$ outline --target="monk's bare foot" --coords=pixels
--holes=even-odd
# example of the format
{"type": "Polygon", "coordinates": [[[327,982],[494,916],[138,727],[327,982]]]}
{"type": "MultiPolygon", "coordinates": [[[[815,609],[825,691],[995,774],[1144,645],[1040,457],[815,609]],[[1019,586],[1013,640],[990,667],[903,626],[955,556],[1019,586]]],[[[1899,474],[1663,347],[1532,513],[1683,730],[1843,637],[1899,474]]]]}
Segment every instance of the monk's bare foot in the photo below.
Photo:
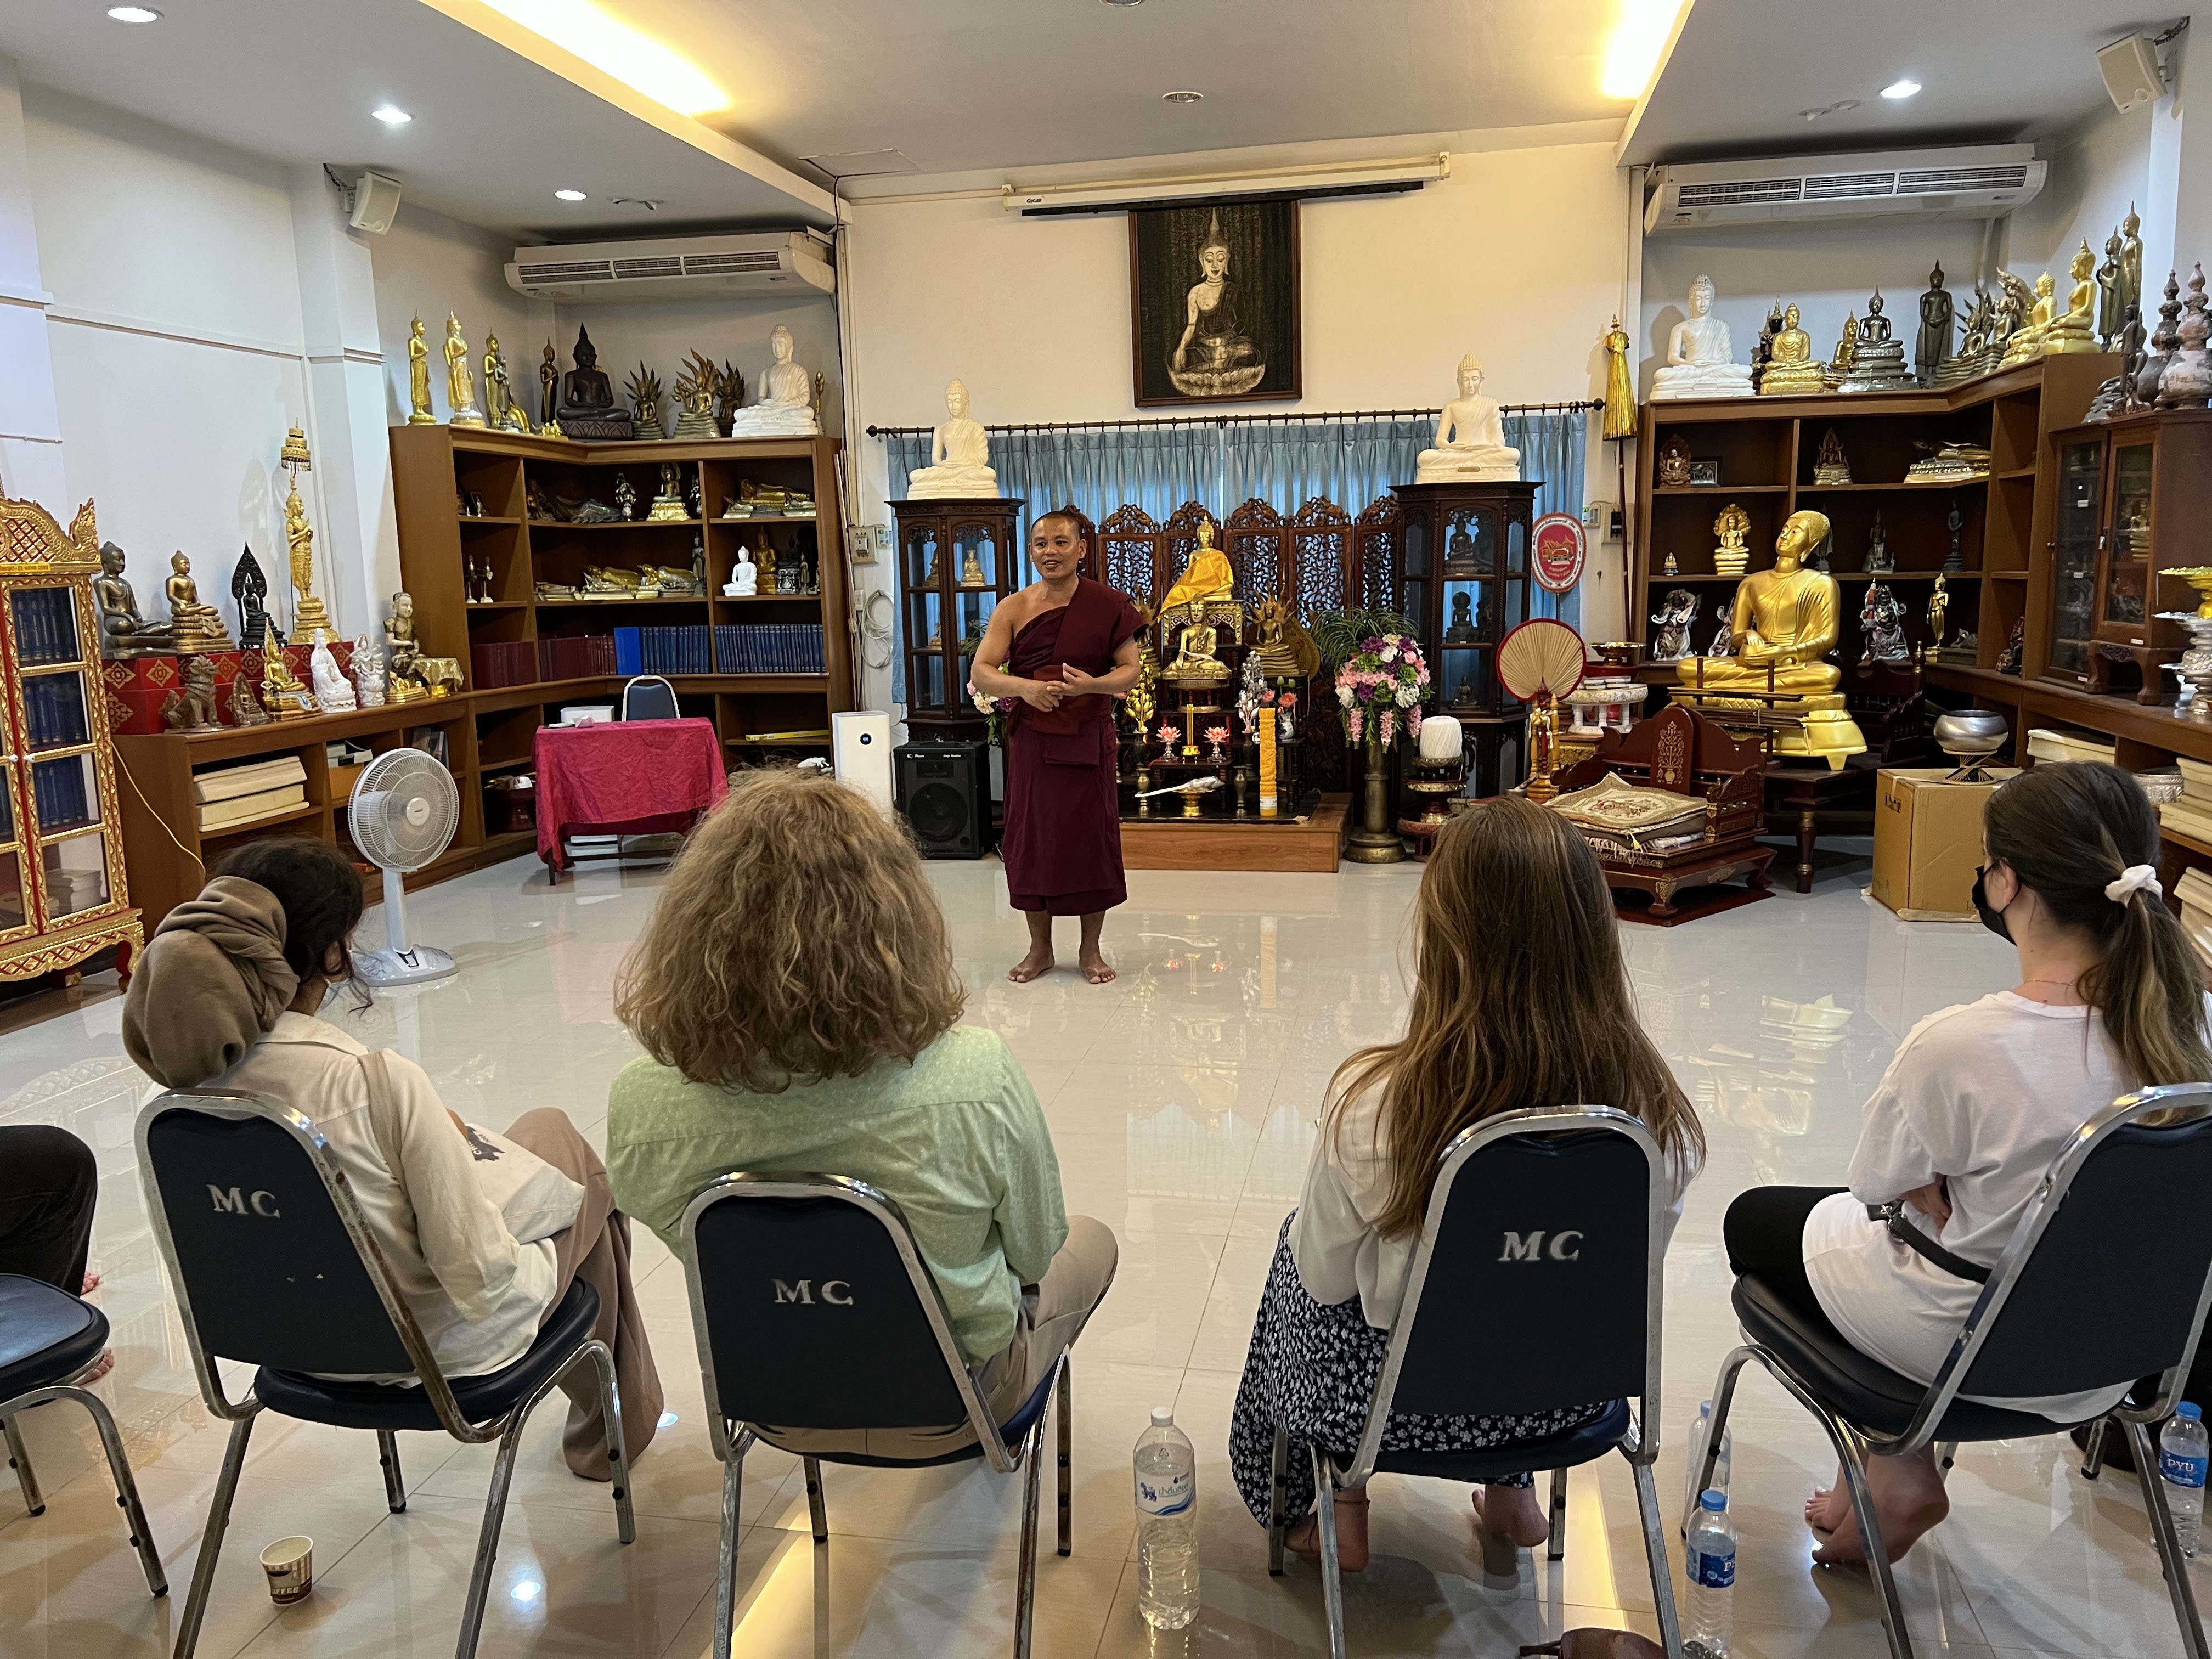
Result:
{"type": "Polygon", "coordinates": [[[1095,985],[1103,985],[1116,979],[1116,971],[1099,951],[1093,949],[1082,951],[1079,957],[1079,966],[1089,982],[1095,985]]]}
{"type": "Polygon", "coordinates": [[[1008,979],[1014,983],[1027,983],[1055,968],[1055,959],[1051,951],[1048,949],[1033,949],[1008,972],[1008,979]]]}
{"type": "MultiPolygon", "coordinates": [[[[1869,1458],[1867,1478],[1889,1562],[1900,1560],[1921,1537],[1947,1516],[1948,1497],[1930,1449],[1910,1456],[1869,1458]]],[[[1844,1497],[1844,1515],[1812,1559],[1825,1565],[1863,1564],[1868,1559],[1864,1540],[1840,1480],[1836,1490],[1844,1497]]]]}
{"type": "MultiPolygon", "coordinates": [[[[1369,1564],[1370,1554],[1368,1525],[1369,1502],[1365,1496],[1340,1492],[1334,1501],[1339,1566],[1342,1571],[1359,1571],[1369,1564]]],[[[1292,1552],[1318,1561],[1321,1553],[1317,1513],[1310,1513],[1286,1532],[1285,1542],[1292,1552]]]]}
{"type": "Polygon", "coordinates": [[[83,1277],[80,1296],[88,1296],[100,1287],[102,1282],[102,1276],[96,1272],[88,1271],[83,1277]]]}

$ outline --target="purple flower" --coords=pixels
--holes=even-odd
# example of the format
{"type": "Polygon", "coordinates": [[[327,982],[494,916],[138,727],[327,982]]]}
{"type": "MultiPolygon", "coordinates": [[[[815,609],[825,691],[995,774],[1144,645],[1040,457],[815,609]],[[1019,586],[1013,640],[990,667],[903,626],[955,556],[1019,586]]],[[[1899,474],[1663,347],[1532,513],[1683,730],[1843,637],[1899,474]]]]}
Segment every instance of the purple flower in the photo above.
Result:
{"type": "Polygon", "coordinates": [[[1361,684],[1357,690],[1357,696],[1362,703],[1371,701],[1375,690],[1371,684],[1361,684]]]}

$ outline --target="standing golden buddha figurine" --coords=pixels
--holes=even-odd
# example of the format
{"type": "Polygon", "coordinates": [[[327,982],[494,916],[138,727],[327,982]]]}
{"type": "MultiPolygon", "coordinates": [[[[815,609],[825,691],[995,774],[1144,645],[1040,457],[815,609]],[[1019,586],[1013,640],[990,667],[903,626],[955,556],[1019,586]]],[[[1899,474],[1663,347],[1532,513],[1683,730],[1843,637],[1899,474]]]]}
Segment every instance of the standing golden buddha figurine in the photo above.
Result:
{"type": "Polygon", "coordinates": [[[304,644],[313,644],[317,629],[336,635],[336,628],[321,600],[313,593],[313,532],[297,485],[298,472],[312,469],[312,461],[302,428],[291,428],[279,456],[291,477],[284,509],[291,581],[295,593],[292,636],[304,644]]]}
{"type": "Polygon", "coordinates": [[[443,349],[448,376],[449,425],[483,428],[487,422],[477,405],[470,352],[456,314],[449,313],[443,349]]]}
{"type": "Polygon", "coordinates": [[[429,425],[437,423],[432,412],[428,364],[428,349],[425,337],[425,326],[418,313],[411,321],[408,347],[410,410],[407,423],[412,425],[429,425]]]}

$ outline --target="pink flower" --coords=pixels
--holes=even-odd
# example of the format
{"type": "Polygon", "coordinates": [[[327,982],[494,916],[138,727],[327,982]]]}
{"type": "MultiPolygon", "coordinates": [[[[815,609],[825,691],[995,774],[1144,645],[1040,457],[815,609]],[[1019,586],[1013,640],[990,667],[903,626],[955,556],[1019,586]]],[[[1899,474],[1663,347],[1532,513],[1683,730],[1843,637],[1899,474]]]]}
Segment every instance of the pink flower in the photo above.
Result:
{"type": "Polygon", "coordinates": [[[1231,735],[1229,727],[1224,726],[1218,726],[1206,729],[1204,733],[1209,743],[1218,745],[1227,741],[1231,735]]]}
{"type": "Polygon", "coordinates": [[[1179,727],[1170,723],[1158,726],[1157,734],[1160,741],[1165,744],[1173,744],[1181,734],[1179,727]]]}

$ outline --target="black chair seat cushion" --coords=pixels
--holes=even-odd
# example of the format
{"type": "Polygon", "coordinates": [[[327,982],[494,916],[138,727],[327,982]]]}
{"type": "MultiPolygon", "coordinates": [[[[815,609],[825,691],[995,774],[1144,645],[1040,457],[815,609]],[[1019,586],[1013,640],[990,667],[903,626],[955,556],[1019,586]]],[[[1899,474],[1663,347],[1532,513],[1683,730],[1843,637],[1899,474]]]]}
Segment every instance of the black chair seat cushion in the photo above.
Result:
{"type": "MultiPolygon", "coordinates": [[[[255,1393],[264,1406],[283,1415],[344,1428],[440,1432],[444,1430],[423,1388],[333,1380],[262,1366],[256,1374],[255,1393]]],[[[523,1357],[499,1371],[476,1377],[448,1379],[460,1412],[472,1426],[499,1419],[565,1364],[591,1334],[600,1309],[596,1291],[581,1279],[575,1280],[544,1322],[531,1348],[523,1357]]]]}
{"type": "MultiPolygon", "coordinates": [[[[809,1453],[820,1462],[848,1466],[886,1468],[932,1468],[973,1460],[983,1455],[980,1443],[971,1441],[967,1446],[929,1459],[908,1460],[861,1454],[809,1453]]],[[[1002,1441],[1010,1450],[1018,1447],[1048,1407],[1056,1369],[1050,1370],[1017,1413],[1000,1427],[1002,1441]]],[[[751,1425],[766,1444],[776,1445],[770,1434],[751,1425]]]]}
{"type": "Polygon", "coordinates": [[[1618,1447],[1629,1432],[1632,1418],[1626,1400],[1613,1401],[1604,1413],[1589,1422],[1541,1440],[1516,1442],[1498,1448],[1462,1452],[1436,1452],[1416,1449],[1382,1452],[1376,1466],[1380,1472],[1420,1475],[1467,1483],[1485,1483],[1509,1474],[1571,1468],[1594,1461],[1618,1447]]]}
{"type": "Polygon", "coordinates": [[[67,1380],[94,1362],[107,1344],[110,1327],[102,1312],[88,1303],[44,1281],[22,1275],[0,1273],[0,1401],[67,1380]]]}
{"type": "MultiPolygon", "coordinates": [[[[1737,1277],[1731,1298],[1742,1329],[1751,1341],[1771,1351],[1808,1390],[1847,1422],[1888,1437],[1901,1434],[1909,1425],[1929,1389],[1860,1352],[1826,1317],[1802,1310],[1781,1297],[1755,1273],[1737,1277]]],[[[1933,1438],[1944,1441],[1976,1442],[2045,1436],[2062,1432],[2065,1426],[2038,1413],[2024,1413],[1960,1400],[1947,1412],[1933,1438]]]]}

